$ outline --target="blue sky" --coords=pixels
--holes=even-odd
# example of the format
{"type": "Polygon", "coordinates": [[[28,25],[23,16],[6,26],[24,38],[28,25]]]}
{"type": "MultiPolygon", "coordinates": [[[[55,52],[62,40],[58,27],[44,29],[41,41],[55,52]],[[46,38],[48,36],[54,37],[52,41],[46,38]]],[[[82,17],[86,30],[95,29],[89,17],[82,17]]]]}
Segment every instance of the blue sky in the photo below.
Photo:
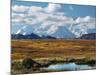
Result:
{"type": "MultiPolygon", "coordinates": [[[[69,4],[62,4],[62,9],[60,10],[66,13],[65,15],[68,16],[70,16],[74,18],[79,17],[79,16],[82,17],[87,16],[87,15],[92,17],[96,17],[96,7],[94,6],[87,5],[83,5],[69,4]]],[[[48,3],[44,2],[40,3],[42,2],[38,3],[40,2],[32,2],[24,1],[20,1],[12,0],[12,5],[19,5],[32,6],[39,6],[44,7],[48,6],[48,3]]]]}
{"type": "MultiPolygon", "coordinates": [[[[68,4],[60,4],[54,3],[38,2],[29,2],[12,0],[12,33],[16,33],[20,28],[30,28],[33,27],[32,30],[32,32],[36,32],[38,35],[38,33],[41,34],[49,34],[49,33],[51,34],[59,29],[60,26],[63,26],[70,30],[70,31],[76,35],[78,35],[78,34],[81,30],[83,33],[87,33],[86,31],[90,29],[91,31],[91,29],[95,29],[96,23],[96,6],[84,5],[68,4]],[[25,27],[22,26],[27,26],[25,27]]],[[[27,30],[29,29],[25,29],[27,30]]],[[[27,32],[29,31],[25,31],[27,32]]]]}

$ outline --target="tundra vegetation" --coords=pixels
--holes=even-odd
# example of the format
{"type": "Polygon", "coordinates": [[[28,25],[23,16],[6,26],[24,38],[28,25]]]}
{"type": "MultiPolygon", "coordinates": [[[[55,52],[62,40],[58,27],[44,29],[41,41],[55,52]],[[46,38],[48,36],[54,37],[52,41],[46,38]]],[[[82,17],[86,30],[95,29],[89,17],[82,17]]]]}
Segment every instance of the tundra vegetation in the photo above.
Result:
{"type": "Polygon", "coordinates": [[[51,40],[47,39],[43,40],[38,40],[38,39],[36,40],[12,40],[11,46],[12,48],[11,56],[12,62],[11,61],[12,68],[11,66],[11,71],[13,75],[24,73],[32,73],[47,72],[53,72],[53,70],[51,71],[50,70],[48,71],[41,69],[47,67],[52,64],[62,63],[66,63],[75,62],[77,64],[86,64],[94,66],[96,65],[96,41],[94,40],[65,40],[67,39],[51,40]]]}

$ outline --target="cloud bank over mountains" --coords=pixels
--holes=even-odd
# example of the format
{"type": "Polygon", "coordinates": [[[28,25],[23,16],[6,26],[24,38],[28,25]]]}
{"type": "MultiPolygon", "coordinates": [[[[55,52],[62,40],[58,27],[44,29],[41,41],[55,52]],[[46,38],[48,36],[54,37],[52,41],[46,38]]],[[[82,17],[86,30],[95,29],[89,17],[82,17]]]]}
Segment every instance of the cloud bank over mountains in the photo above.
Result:
{"type": "MultiPolygon", "coordinates": [[[[67,34],[72,34],[72,36],[75,35],[75,37],[78,37],[82,35],[83,34],[87,34],[89,29],[94,30],[96,25],[96,21],[95,17],[92,17],[87,15],[83,17],[78,16],[77,18],[74,18],[70,16],[71,17],[64,15],[68,13],[66,12],[64,12],[60,9],[62,9],[62,5],[61,4],[57,4],[49,3],[48,6],[44,7],[38,6],[33,6],[17,5],[13,5],[12,8],[12,25],[13,27],[17,25],[22,25],[22,27],[18,29],[18,31],[13,33],[17,34],[15,33],[20,33],[23,29],[25,32],[25,34],[30,33],[35,33],[39,35],[57,35],[57,37],[62,38],[60,37],[64,38],[65,36],[62,36],[63,35],[67,34]],[[60,29],[64,29],[63,31],[60,29]],[[60,34],[56,33],[59,32],[60,34]]],[[[74,9],[71,5],[69,8],[74,14],[74,9]]],[[[68,36],[66,35],[66,36],[66,37],[68,36]]],[[[12,30],[13,32],[13,29],[12,30]]]]}

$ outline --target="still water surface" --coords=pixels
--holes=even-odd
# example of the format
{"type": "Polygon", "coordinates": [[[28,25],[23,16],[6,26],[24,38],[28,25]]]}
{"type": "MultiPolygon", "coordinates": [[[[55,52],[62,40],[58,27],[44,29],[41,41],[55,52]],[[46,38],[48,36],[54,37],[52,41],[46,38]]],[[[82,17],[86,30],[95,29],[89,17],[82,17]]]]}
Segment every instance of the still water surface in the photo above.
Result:
{"type": "Polygon", "coordinates": [[[73,63],[66,63],[62,64],[59,64],[51,65],[45,69],[50,70],[52,70],[63,71],[63,70],[68,71],[72,71],[81,70],[85,70],[94,69],[95,67],[87,65],[81,65],[73,63]]]}

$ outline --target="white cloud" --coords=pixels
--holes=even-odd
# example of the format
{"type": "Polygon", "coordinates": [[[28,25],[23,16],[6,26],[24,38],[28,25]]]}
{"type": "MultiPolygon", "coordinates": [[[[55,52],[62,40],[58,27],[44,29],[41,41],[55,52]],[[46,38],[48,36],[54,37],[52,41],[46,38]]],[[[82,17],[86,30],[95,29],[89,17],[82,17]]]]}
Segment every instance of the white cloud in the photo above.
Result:
{"type": "Polygon", "coordinates": [[[30,6],[29,9],[29,11],[27,12],[31,13],[36,12],[40,12],[44,10],[44,8],[35,6],[30,6]]]}
{"type": "Polygon", "coordinates": [[[29,7],[28,6],[24,6],[20,5],[22,6],[15,5],[13,6],[12,7],[12,11],[15,12],[24,12],[28,11],[29,7]]]}
{"type": "Polygon", "coordinates": [[[32,18],[25,18],[24,21],[26,24],[30,24],[33,25],[37,23],[37,21],[32,18]]]}
{"type": "Polygon", "coordinates": [[[37,22],[43,22],[47,19],[49,15],[44,13],[39,13],[35,15],[37,20],[39,21],[37,22]]]}
{"type": "Polygon", "coordinates": [[[53,13],[59,11],[61,9],[61,5],[59,4],[57,4],[49,3],[47,7],[46,6],[45,11],[49,13],[53,13]]]}
{"type": "MultiPolygon", "coordinates": [[[[32,6],[20,6],[16,5],[12,6],[12,24],[15,25],[13,24],[18,24],[33,25],[33,29],[34,27],[36,32],[37,30],[37,33],[40,33],[41,32],[45,34],[47,31],[48,33],[52,32],[52,33],[56,31],[59,26],[64,26],[68,28],[68,29],[72,31],[72,33],[73,33],[78,36],[80,35],[80,31],[81,32],[87,33],[85,32],[87,29],[91,29],[95,28],[96,22],[95,18],[94,18],[90,16],[80,17],[76,17],[78,18],[74,19],[71,17],[64,16],[65,13],[64,12],[60,12],[61,6],[62,5],[56,4],[52,4],[50,3],[47,7],[43,8],[44,7],[32,6]],[[19,13],[16,12],[21,12],[19,13]],[[26,12],[28,13],[25,13],[26,12]]],[[[70,7],[71,10],[74,8],[70,7]]]]}

